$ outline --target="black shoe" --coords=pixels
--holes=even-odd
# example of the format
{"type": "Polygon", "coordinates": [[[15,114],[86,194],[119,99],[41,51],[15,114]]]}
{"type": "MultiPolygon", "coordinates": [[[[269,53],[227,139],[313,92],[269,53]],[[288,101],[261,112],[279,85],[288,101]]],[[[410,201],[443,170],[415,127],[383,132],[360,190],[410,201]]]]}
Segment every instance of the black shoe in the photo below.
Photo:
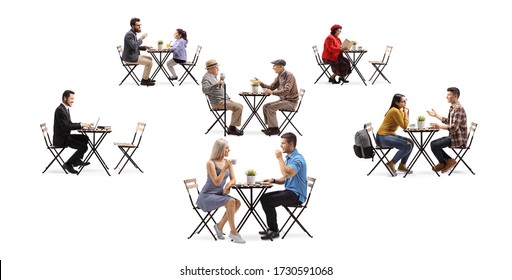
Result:
{"type": "Polygon", "coordinates": [[[349,83],[349,81],[344,78],[341,78],[340,76],[340,82],[347,83],[349,83]]]}
{"type": "Polygon", "coordinates": [[[277,135],[281,132],[280,131],[278,127],[271,127],[265,132],[264,133],[269,136],[275,135],[277,135]]]}
{"type": "Polygon", "coordinates": [[[261,132],[265,133],[270,129],[268,128],[264,128],[266,129],[262,129],[261,132]]]}
{"type": "Polygon", "coordinates": [[[339,84],[340,82],[341,81],[336,81],[336,79],[331,77],[329,77],[329,82],[333,84],[339,84]]]}
{"type": "Polygon", "coordinates": [[[262,231],[257,232],[261,235],[266,235],[270,233],[271,232],[270,229],[266,229],[268,230],[262,231]]]}
{"type": "Polygon", "coordinates": [[[81,160],[79,160],[72,165],[73,167],[86,166],[90,164],[90,162],[84,162],[81,160]]]}
{"type": "Polygon", "coordinates": [[[74,169],[72,165],[65,163],[64,163],[63,167],[70,173],[74,174],[78,174],[78,171],[74,169]]]}
{"type": "Polygon", "coordinates": [[[142,79],[141,81],[141,85],[152,86],[156,85],[155,84],[155,82],[151,80],[147,79],[142,79]]]}
{"type": "Polygon", "coordinates": [[[261,237],[262,240],[267,240],[279,238],[279,232],[277,232],[269,231],[268,233],[262,236],[261,237]]]}
{"type": "Polygon", "coordinates": [[[231,135],[235,135],[240,136],[244,134],[243,131],[240,130],[234,126],[230,126],[228,129],[227,134],[231,135]]]}
{"type": "Polygon", "coordinates": [[[177,75],[176,77],[171,77],[168,79],[173,80],[177,80],[178,79],[177,75]]]}

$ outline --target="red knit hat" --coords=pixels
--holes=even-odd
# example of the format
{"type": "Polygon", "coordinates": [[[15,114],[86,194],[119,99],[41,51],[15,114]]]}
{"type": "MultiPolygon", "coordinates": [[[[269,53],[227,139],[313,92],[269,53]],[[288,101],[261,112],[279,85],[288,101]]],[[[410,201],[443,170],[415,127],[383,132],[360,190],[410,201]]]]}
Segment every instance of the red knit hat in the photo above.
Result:
{"type": "Polygon", "coordinates": [[[337,24],[336,24],[331,27],[331,31],[338,29],[342,29],[342,26],[337,24]]]}

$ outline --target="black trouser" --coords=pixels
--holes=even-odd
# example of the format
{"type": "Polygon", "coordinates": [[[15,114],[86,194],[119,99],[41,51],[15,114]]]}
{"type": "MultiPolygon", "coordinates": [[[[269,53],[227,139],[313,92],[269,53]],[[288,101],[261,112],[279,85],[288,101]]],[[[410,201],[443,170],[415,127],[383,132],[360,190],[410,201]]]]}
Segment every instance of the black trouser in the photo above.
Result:
{"type": "Polygon", "coordinates": [[[264,194],[261,199],[261,204],[264,211],[266,215],[267,225],[270,230],[274,232],[278,232],[279,230],[277,222],[277,216],[275,208],[276,206],[295,204],[299,203],[299,196],[292,191],[288,190],[284,190],[282,191],[277,191],[264,194]]]}
{"type": "Polygon", "coordinates": [[[75,153],[66,161],[66,164],[71,164],[69,165],[75,164],[78,160],[83,158],[83,156],[86,152],[88,150],[88,146],[87,144],[89,140],[88,136],[84,135],[76,134],[72,134],[67,137],[66,146],[67,146],[73,149],[76,149],[75,153]]]}
{"type": "Polygon", "coordinates": [[[446,136],[435,140],[430,143],[431,149],[434,155],[437,159],[439,163],[446,163],[446,159],[447,160],[452,158],[442,149],[448,147],[451,145],[451,138],[450,136],[446,136]]]}

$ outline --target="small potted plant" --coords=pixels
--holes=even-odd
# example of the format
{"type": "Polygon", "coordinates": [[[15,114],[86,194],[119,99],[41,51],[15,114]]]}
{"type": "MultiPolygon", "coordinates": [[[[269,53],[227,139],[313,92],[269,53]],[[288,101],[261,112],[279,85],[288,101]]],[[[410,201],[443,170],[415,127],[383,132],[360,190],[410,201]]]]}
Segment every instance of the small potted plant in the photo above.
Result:
{"type": "Polygon", "coordinates": [[[255,170],[251,169],[250,169],[245,172],[245,173],[247,176],[247,184],[250,185],[254,185],[256,180],[256,176],[257,172],[255,170]]]}
{"type": "Polygon", "coordinates": [[[259,82],[255,81],[252,81],[251,83],[252,93],[257,94],[259,89],[259,84],[260,86],[259,82]]]}
{"type": "Polygon", "coordinates": [[[164,46],[163,44],[163,40],[158,40],[158,50],[163,50],[164,46]]]}
{"type": "Polygon", "coordinates": [[[358,41],[352,40],[352,50],[356,50],[357,42],[358,41]]]}
{"type": "Polygon", "coordinates": [[[418,115],[417,121],[418,125],[417,123],[418,129],[424,129],[425,127],[425,116],[421,115],[419,117],[418,115]]]}

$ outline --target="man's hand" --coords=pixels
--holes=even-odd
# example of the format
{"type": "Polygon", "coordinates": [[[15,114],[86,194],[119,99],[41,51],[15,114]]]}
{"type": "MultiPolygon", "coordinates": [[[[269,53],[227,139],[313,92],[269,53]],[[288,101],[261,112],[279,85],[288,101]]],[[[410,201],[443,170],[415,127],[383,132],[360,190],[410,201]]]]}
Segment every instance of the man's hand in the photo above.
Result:
{"type": "Polygon", "coordinates": [[[283,158],[282,157],[282,151],[280,150],[276,150],[275,153],[277,159],[283,158]]]}

